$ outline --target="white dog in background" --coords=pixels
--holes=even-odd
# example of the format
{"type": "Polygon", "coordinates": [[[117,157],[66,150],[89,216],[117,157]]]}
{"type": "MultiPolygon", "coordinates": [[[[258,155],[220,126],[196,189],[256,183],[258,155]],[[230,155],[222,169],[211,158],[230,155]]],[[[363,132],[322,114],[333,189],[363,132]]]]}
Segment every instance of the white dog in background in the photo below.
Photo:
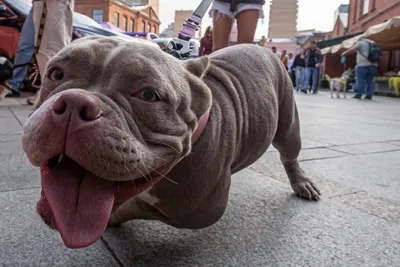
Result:
{"type": "Polygon", "coordinates": [[[340,98],[340,91],[342,91],[343,89],[344,98],[347,98],[346,93],[346,86],[348,79],[348,77],[347,76],[343,76],[338,78],[330,78],[330,76],[326,74],[325,73],[325,78],[329,81],[330,87],[331,98],[333,98],[333,91],[336,90],[337,99],[338,98],[340,98]]]}

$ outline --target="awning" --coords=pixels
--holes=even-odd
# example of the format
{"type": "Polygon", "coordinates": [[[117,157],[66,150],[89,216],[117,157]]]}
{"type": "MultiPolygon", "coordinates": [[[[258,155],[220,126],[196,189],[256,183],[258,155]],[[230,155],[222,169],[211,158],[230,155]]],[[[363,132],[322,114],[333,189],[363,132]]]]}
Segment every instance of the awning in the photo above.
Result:
{"type": "Polygon", "coordinates": [[[316,43],[317,47],[321,49],[341,44],[343,41],[349,39],[358,35],[362,34],[364,32],[359,32],[351,34],[336,37],[324,40],[319,41],[316,43]]]}
{"type": "Polygon", "coordinates": [[[334,54],[345,50],[350,48],[358,41],[363,38],[367,38],[372,40],[376,42],[379,47],[383,50],[390,50],[400,48],[400,16],[397,16],[383,23],[375,25],[370,27],[363,33],[354,37],[345,40],[340,44],[328,47],[321,50],[322,54],[334,54]]]}

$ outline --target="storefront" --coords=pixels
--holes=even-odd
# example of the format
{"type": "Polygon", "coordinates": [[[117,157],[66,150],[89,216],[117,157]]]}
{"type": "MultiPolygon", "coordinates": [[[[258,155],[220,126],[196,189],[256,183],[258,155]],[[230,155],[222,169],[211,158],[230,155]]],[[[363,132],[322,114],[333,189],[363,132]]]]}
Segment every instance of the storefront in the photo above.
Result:
{"type": "MultiPolygon", "coordinates": [[[[321,51],[325,58],[325,64],[324,73],[332,77],[337,77],[341,75],[346,68],[354,68],[356,64],[355,60],[356,56],[354,55],[348,57],[346,65],[342,65],[340,62],[341,53],[350,48],[358,41],[364,38],[367,38],[376,42],[383,52],[383,56],[379,63],[377,76],[388,77],[396,75],[400,70],[400,16],[397,16],[383,23],[375,25],[370,27],[363,33],[344,40],[339,44],[323,48],[321,51]]],[[[383,79],[376,79],[378,80],[384,80],[383,79]]]]}

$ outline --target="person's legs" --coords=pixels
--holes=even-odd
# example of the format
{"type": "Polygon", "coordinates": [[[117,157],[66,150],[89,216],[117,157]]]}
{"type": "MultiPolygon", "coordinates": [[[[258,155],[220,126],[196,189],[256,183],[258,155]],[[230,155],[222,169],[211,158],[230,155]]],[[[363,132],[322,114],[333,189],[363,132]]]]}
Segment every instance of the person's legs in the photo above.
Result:
{"type": "Polygon", "coordinates": [[[366,98],[368,99],[372,99],[373,95],[374,83],[374,77],[377,71],[377,68],[374,66],[368,66],[368,70],[366,80],[367,85],[366,86],[366,98]]]}
{"type": "Polygon", "coordinates": [[[356,87],[356,93],[354,97],[355,98],[361,98],[364,92],[366,84],[366,67],[362,66],[363,67],[359,66],[356,69],[356,80],[357,78],[356,87]]]}
{"type": "Polygon", "coordinates": [[[213,52],[226,47],[229,45],[229,38],[234,18],[232,12],[230,12],[230,5],[224,2],[214,1],[210,11],[210,15],[213,19],[213,29],[212,33],[213,37],[213,52]]]}
{"type": "MultiPolygon", "coordinates": [[[[33,7],[29,13],[23,25],[17,50],[15,56],[14,65],[25,64],[30,62],[34,54],[35,32],[33,22],[33,7]]],[[[14,70],[13,76],[8,82],[13,92],[13,95],[18,96],[20,95],[19,87],[23,82],[29,66],[25,66],[19,67],[14,70]]]]}
{"type": "Polygon", "coordinates": [[[309,87],[310,80],[312,72],[312,68],[307,67],[305,70],[305,78],[304,85],[302,91],[306,93],[307,92],[307,88],[309,87]]]}
{"type": "Polygon", "coordinates": [[[306,78],[306,68],[304,67],[300,67],[300,89],[303,88],[306,78]]]}
{"type": "MultiPolygon", "coordinates": [[[[46,22],[43,31],[43,36],[41,42],[40,47],[36,56],[38,61],[39,69],[42,79],[44,75],[48,61],[63,48],[71,42],[72,38],[72,19],[74,7],[74,0],[46,0],[47,8],[46,22]]],[[[41,14],[37,15],[41,17],[41,14]]]]}
{"type": "Polygon", "coordinates": [[[263,12],[262,5],[258,4],[239,4],[237,7],[237,11],[235,17],[237,21],[238,33],[238,44],[245,43],[253,43],[258,21],[258,20],[264,16],[263,12]]]}
{"type": "Polygon", "coordinates": [[[313,68],[313,72],[312,75],[313,79],[312,88],[313,92],[316,93],[318,92],[318,84],[319,68],[313,68]]]}
{"type": "Polygon", "coordinates": [[[296,74],[295,73],[296,77],[296,91],[299,91],[302,87],[303,84],[300,82],[302,82],[301,71],[302,73],[301,68],[302,67],[296,67],[296,72],[295,70],[296,74]]]}
{"type": "MultiPolygon", "coordinates": [[[[43,32],[42,38],[40,43],[40,47],[36,55],[40,74],[42,79],[43,79],[49,60],[63,48],[69,44],[72,40],[72,19],[74,7],[74,0],[45,0],[47,10],[43,32]]],[[[34,1],[34,10],[35,10],[33,19],[35,27],[36,37],[36,46],[39,32],[40,23],[42,15],[43,5],[43,1],[34,1]]],[[[28,104],[33,104],[37,101],[35,96],[28,99],[28,104]]]]}

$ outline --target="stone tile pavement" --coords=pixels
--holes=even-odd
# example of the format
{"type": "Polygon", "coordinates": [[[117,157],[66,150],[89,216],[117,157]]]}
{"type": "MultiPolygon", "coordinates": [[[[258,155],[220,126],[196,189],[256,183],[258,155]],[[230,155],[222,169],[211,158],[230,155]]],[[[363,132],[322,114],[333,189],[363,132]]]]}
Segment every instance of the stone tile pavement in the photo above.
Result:
{"type": "Polygon", "coordinates": [[[86,249],[71,250],[64,247],[58,234],[47,227],[35,213],[35,206],[40,194],[39,170],[29,164],[21,148],[20,138],[21,126],[32,108],[23,104],[24,100],[0,102],[0,266],[311,266],[315,267],[332,266],[400,266],[400,99],[377,97],[372,101],[348,99],[331,99],[328,93],[322,92],[317,95],[296,95],[301,119],[301,128],[304,148],[300,157],[302,166],[319,186],[323,193],[322,200],[317,203],[304,201],[294,197],[280,162],[278,153],[272,147],[259,161],[233,177],[229,205],[223,218],[216,224],[206,229],[196,231],[175,229],[157,222],[143,221],[130,222],[119,228],[110,228],[97,243],[86,249]]]}

